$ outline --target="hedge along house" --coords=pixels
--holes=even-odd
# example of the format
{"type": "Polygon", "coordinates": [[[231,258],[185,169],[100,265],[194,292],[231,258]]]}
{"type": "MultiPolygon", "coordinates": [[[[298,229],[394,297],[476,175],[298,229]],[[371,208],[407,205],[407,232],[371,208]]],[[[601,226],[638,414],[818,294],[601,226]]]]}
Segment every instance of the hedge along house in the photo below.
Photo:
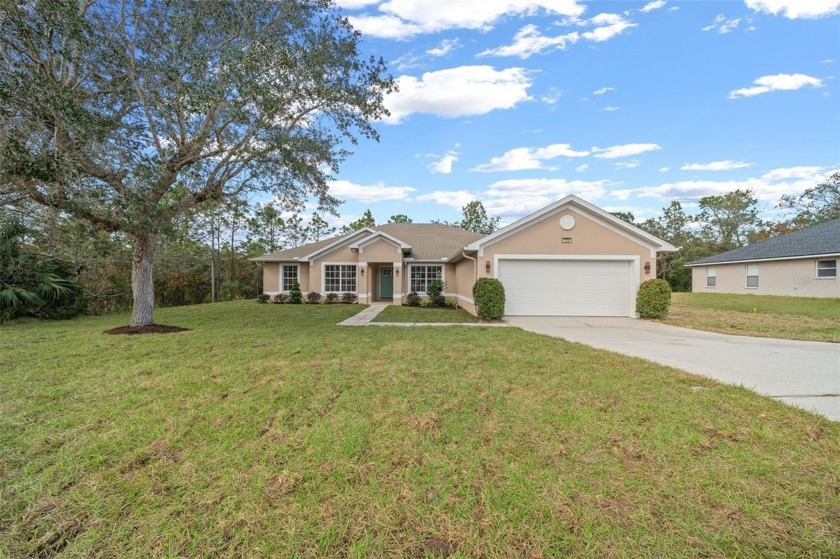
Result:
{"type": "Polygon", "coordinates": [[[838,262],[840,258],[840,218],[733,250],[687,263],[692,270],[692,292],[747,293],[767,295],[804,296],[813,297],[840,297],[840,282],[838,278],[838,262]]]}
{"type": "Polygon", "coordinates": [[[303,292],[336,293],[352,292],[358,295],[359,302],[388,301],[398,305],[411,290],[423,296],[430,282],[440,280],[446,284],[444,295],[457,299],[460,306],[475,315],[472,288],[477,278],[485,277],[498,278],[506,289],[506,315],[589,316],[635,316],[635,296],[642,281],[656,278],[656,253],[677,250],[672,245],[645,232],[574,195],[570,195],[487,236],[440,224],[388,224],[359,230],[346,235],[264,255],[253,260],[264,264],[264,292],[270,295],[288,292],[297,280],[303,292]]]}

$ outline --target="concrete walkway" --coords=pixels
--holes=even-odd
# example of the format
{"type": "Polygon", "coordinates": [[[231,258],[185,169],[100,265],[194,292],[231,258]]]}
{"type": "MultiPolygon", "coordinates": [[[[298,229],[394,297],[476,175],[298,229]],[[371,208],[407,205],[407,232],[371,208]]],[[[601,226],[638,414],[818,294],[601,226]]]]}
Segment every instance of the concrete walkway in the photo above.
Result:
{"type": "Polygon", "coordinates": [[[725,383],[743,386],[759,393],[820,414],[834,421],[840,421],[840,344],[735,336],[675,327],[648,321],[618,318],[506,317],[508,323],[526,330],[650,360],[712,378],[725,383]]]}
{"type": "Polygon", "coordinates": [[[373,318],[374,318],[387,307],[391,303],[383,302],[374,302],[368,307],[357,314],[339,323],[340,326],[365,326],[369,324],[373,318]]]}

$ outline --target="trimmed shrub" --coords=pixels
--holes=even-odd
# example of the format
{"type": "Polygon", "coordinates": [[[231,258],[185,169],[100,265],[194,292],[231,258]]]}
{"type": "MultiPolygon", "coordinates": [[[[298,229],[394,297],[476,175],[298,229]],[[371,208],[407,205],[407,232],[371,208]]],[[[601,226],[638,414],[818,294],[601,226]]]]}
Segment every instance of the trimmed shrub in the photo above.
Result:
{"type": "Polygon", "coordinates": [[[282,304],[286,303],[289,297],[289,295],[284,293],[281,293],[274,296],[273,301],[276,304],[282,304]]]}
{"type": "Polygon", "coordinates": [[[641,284],[636,301],[636,310],[642,318],[664,318],[667,316],[671,301],[671,291],[669,283],[662,279],[651,279],[641,284]]]}
{"type": "Polygon", "coordinates": [[[446,298],[445,300],[445,304],[446,306],[451,308],[456,309],[459,307],[457,300],[454,298],[446,298]]]}
{"type": "Polygon", "coordinates": [[[442,294],[445,288],[445,283],[438,280],[436,280],[429,283],[427,287],[427,293],[431,306],[441,307],[445,305],[445,298],[442,294]]]}
{"type": "Polygon", "coordinates": [[[344,292],[341,297],[341,303],[346,304],[352,304],[358,302],[358,297],[355,293],[349,292],[344,292]]]}
{"type": "Polygon", "coordinates": [[[291,304],[299,304],[303,303],[303,295],[301,291],[299,283],[295,281],[289,294],[287,302],[291,304]]]}
{"type": "Polygon", "coordinates": [[[431,300],[427,299],[421,299],[419,302],[419,306],[422,308],[428,308],[432,306],[431,300]]]}
{"type": "Polygon", "coordinates": [[[321,294],[313,291],[308,293],[307,292],[306,299],[307,304],[319,304],[321,301],[321,294]]]}
{"type": "Polygon", "coordinates": [[[336,293],[329,293],[325,295],[324,300],[324,304],[335,304],[339,302],[340,300],[340,296],[336,293]]]}
{"type": "Polygon", "coordinates": [[[416,291],[412,291],[405,297],[405,305],[408,306],[415,307],[420,306],[421,301],[420,297],[416,291]]]}
{"type": "Polygon", "coordinates": [[[265,293],[261,293],[257,298],[257,303],[262,304],[266,304],[270,300],[271,296],[265,293]]]}
{"type": "Polygon", "coordinates": [[[491,278],[479,278],[473,286],[473,296],[478,317],[487,320],[499,320],[504,316],[505,300],[505,293],[503,285],[499,280],[491,278]]]}

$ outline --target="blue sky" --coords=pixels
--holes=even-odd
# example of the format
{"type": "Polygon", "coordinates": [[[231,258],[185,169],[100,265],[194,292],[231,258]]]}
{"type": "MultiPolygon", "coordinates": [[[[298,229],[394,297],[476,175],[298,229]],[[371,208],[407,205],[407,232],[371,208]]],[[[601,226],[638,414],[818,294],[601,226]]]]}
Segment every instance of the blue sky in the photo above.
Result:
{"type": "Polygon", "coordinates": [[[691,214],[699,197],[752,187],[766,217],[774,216],[780,195],[801,192],[840,168],[840,93],[837,79],[840,62],[840,0],[791,0],[600,2],[565,0],[338,0],[352,24],[363,33],[364,50],[385,59],[401,90],[386,100],[393,116],[378,125],[381,142],[361,142],[336,174],[331,193],[345,201],[334,224],[341,225],[359,217],[368,207],[379,223],[400,212],[419,222],[459,219],[461,206],[473,199],[481,200],[490,213],[508,223],[572,192],[609,211],[630,211],[640,220],[659,215],[661,208],[678,199],[691,214]]]}

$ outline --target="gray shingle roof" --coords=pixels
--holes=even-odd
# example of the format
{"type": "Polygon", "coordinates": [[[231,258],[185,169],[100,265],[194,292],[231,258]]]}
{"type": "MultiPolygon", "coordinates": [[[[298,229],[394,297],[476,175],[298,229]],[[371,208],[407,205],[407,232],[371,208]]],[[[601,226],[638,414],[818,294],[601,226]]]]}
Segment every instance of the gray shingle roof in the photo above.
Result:
{"type": "Polygon", "coordinates": [[[692,266],[716,263],[761,260],[814,256],[840,253],[840,218],[791,233],[783,235],[750,245],[690,262],[685,266],[692,266]]]}
{"type": "MultiPolygon", "coordinates": [[[[448,258],[460,249],[485,236],[455,227],[441,224],[385,224],[371,228],[385,233],[404,242],[412,247],[412,253],[406,257],[418,260],[438,260],[448,258]]],[[[300,246],[263,255],[253,260],[260,261],[269,261],[292,260],[306,256],[339,240],[352,235],[352,233],[300,246]]]]}

